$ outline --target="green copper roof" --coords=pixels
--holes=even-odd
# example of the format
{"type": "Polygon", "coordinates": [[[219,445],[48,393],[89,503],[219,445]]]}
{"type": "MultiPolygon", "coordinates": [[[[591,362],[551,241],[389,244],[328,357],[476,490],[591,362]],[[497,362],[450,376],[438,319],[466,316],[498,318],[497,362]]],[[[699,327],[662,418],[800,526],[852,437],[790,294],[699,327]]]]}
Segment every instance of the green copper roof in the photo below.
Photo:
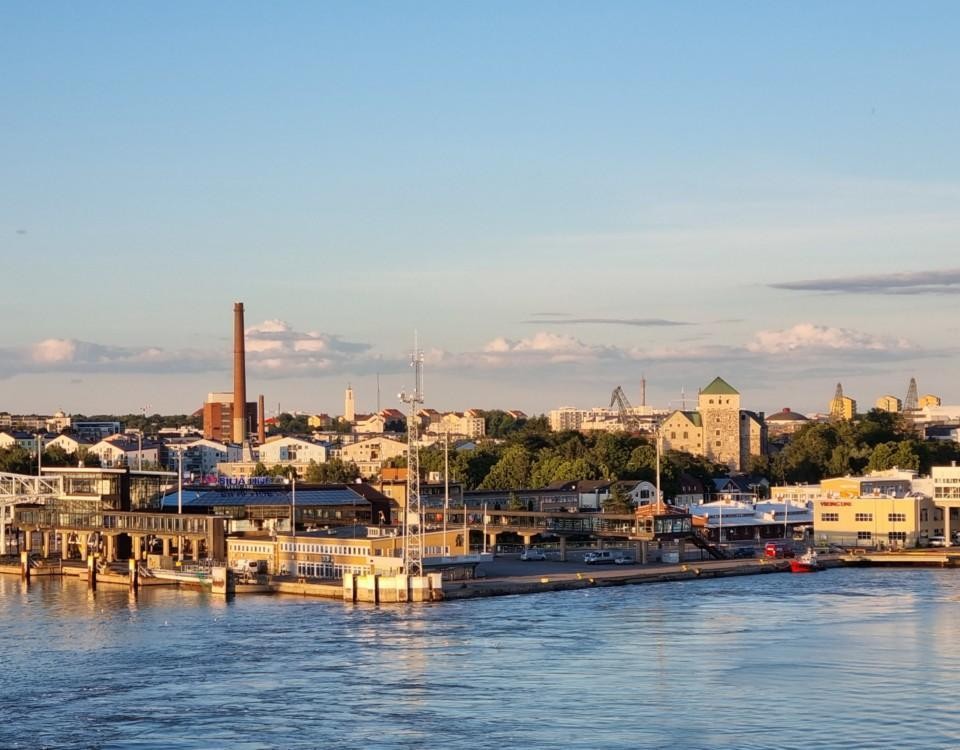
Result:
{"type": "Polygon", "coordinates": [[[702,394],[713,395],[739,395],[739,392],[720,377],[716,377],[712,382],[701,391],[702,394]]]}

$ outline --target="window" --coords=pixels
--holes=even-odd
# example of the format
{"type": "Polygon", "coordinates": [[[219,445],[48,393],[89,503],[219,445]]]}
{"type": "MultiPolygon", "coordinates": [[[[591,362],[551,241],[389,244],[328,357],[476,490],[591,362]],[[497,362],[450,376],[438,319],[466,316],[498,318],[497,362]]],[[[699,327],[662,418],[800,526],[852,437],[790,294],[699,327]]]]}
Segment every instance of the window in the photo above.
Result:
{"type": "Polygon", "coordinates": [[[855,521],[860,522],[869,522],[873,521],[873,513],[855,513],[855,521]]]}
{"type": "Polygon", "coordinates": [[[720,447],[722,445],[722,441],[718,440],[714,442],[716,447],[720,447]]]}
{"type": "Polygon", "coordinates": [[[721,429],[720,431],[719,429],[715,431],[716,436],[718,436],[718,438],[721,434],[721,429]]]}
{"type": "Polygon", "coordinates": [[[857,531],[857,537],[858,541],[868,541],[872,540],[872,532],[868,531],[857,531]]]}
{"type": "Polygon", "coordinates": [[[670,436],[671,439],[676,439],[676,433],[675,431],[671,431],[670,436]]]}
{"type": "Polygon", "coordinates": [[[821,513],[821,521],[826,522],[835,522],[839,521],[839,513],[821,513]]]}
{"type": "Polygon", "coordinates": [[[906,513],[888,513],[888,522],[906,522],[906,513]]]}
{"type": "Polygon", "coordinates": [[[902,531],[892,531],[888,533],[888,537],[889,541],[894,542],[894,541],[905,542],[907,537],[906,532],[902,531]]]}
{"type": "Polygon", "coordinates": [[[688,433],[689,432],[685,431],[683,433],[683,439],[688,439],[688,433]]]}

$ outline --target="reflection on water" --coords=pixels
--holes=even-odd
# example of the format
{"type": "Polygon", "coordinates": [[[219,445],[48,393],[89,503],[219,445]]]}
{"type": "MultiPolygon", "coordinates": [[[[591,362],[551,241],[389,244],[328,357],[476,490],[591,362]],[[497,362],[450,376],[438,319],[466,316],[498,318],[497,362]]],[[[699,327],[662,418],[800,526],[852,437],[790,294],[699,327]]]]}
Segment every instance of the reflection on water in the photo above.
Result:
{"type": "Polygon", "coordinates": [[[76,579],[36,581],[27,587],[14,577],[0,577],[0,647],[7,698],[0,704],[0,748],[117,748],[584,748],[960,748],[960,713],[956,697],[960,662],[953,639],[960,630],[960,573],[948,570],[834,570],[810,576],[771,575],[453,602],[415,607],[354,606],[323,600],[250,596],[228,603],[190,590],[148,589],[133,597],[125,589],[102,587],[94,594],[76,579]]]}

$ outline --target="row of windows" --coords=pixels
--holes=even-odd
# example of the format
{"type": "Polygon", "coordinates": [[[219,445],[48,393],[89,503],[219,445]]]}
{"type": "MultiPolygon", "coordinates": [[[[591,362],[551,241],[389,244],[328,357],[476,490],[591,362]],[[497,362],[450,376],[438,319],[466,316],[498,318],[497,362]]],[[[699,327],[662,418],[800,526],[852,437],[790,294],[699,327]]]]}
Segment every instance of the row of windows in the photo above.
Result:
{"type": "MultiPolygon", "coordinates": [[[[826,522],[839,522],[839,513],[829,512],[823,512],[821,515],[821,521],[826,522]]],[[[905,513],[888,513],[888,522],[906,522],[907,518],[905,513]]],[[[873,519],[873,513],[855,513],[855,521],[862,522],[871,522],[873,519]]]]}
{"type": "Polygon", "coordinates": [[[281,551],[312,554],[368,555],[371,551],[366,547],[320,544],[294,543],[290,542],[281,544],[281,551]]]}
{"type": "Polygon", "coordinates": [[[251,544],[242,544],[234,546],[234,551],[241,552],[272,553],[272,549],[268,546],[251,544]]]}

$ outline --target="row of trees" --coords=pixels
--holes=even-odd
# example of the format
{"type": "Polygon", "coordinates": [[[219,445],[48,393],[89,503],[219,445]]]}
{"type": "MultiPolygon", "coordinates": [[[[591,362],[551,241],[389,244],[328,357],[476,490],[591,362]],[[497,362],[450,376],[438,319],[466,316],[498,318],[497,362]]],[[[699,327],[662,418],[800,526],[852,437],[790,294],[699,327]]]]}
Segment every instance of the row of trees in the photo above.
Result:
{"type": "Polygon", "coordinates": [[[896,467],[928,473],[932,465],[947,465],[951,460],[960,460],[960,445],[947,441],[921,440],[899,414],[874,410],[853,421],[836,420],[824,423],[811,423],[800,429],[778,453],[769,458],[765,457],[755,462],[754,469],[781,483],[815,483],[827,477],[861,474],[868,471],[881,471],[896,467]]]}

